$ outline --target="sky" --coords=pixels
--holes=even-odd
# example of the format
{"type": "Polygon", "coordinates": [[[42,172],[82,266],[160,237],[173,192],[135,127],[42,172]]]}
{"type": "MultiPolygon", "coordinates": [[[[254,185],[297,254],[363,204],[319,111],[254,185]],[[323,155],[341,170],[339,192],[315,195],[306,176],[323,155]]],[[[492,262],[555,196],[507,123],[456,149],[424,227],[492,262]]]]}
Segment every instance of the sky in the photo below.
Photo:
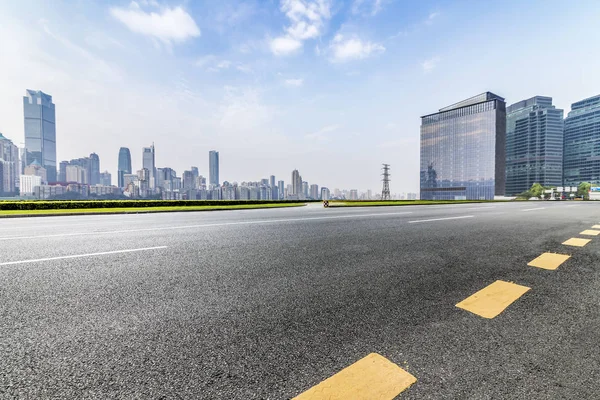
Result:
{"type": "Polygon", "coordinates": [[[419,192],[419,117],[487,90],[506,98],[507,105],[537,95],[553,96],[555,105],[569,112],[571,103],[600,93],[600,1],[524,1],[285,0],[233,0],[41,1],[0,1],[0,132],[20,146],[24,140],[22,98],[28,88],[51,94],[56,105],[57,155],[59,161],[99,154],[102,171],[109,170],[115,182],[119,147],[130,147],[134,171],[141,168],[142,147],[155,143],[157,167],[173,167],[179,176],[192,165],[208,176],[208,151],[220,151],[220,178],[231,182],[256,181],[273,175],[289,184],[292,170],[297,168],[305,181],[332,188],[381,191],[381,163],[392,164],[391,193],[419,192]]]}

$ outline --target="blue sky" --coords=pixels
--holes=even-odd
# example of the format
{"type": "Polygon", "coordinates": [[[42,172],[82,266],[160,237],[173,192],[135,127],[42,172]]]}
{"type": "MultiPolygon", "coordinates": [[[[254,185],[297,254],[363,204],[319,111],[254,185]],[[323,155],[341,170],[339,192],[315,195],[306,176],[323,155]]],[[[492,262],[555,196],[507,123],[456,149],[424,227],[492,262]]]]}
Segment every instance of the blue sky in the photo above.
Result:
{"type": "Polygon", "coordinates": [[[194,164],[206,176],[209,149],[220,150],[221,179],[232,181],[258,180],[273,174],[289,183],[292,169],[298,168],[306,181],[328,187],[380,191],[380,163],[392,164],[392,192],[418,191],[420,116],[489,89],[506,98],[508,104],[536,95],[552,96],[556,105],[568,111],[572,102],[600,93],[600,2],[582,0],[570,5],[560,1],[415,1],[389,0],[137,1],[38,1],[0,2],[0,132],[17,143],[23,142],[22,97],[26,88],[42,90],[52,95],[57,106],[58,160],[76,158],[97,152],[103,168],[115,174],[119,146],[131,148],[134,168],[141,168],[141,148],[155,141],[158,166],[171,166],[180,174],[194,164]]]}

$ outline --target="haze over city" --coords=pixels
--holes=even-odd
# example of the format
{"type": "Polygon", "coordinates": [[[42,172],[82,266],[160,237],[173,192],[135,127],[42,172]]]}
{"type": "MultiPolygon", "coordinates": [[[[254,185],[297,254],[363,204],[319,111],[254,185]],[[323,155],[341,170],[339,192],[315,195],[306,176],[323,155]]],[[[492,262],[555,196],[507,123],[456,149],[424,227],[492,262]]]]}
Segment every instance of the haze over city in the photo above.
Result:
{"type": "Polygon", "coordinates": [[[57,151],[59,161],[98,153],[104,170],[116,173],[118,149],[122,146],[131,147],[134,170],[141,165],[141,148],[155,142],[157,165],[167,165],[180,172],[196,164],[206,176],[208,166],[207,151],[214,149],[221,151],[221,180],[256,180],[271,174],[288,179],[291,170],[298,168],[307,179],[327,186],[380,190],[380,163],[392,163],[392,192],[418,191],[419,117],[488,89],[506,98],[507,104],[536,95],[552,96],[556,105],[567,113],[572,102],[594,95],[600,85],[600,55],[579,38],[599,38],[595,26],[600,15],[597,1],[578,2],[577,7],[566,7],[563,2],[527,3],[512,1],[502,3],[425,1],[412,4],[386,0],[322,1],[308,3],[300,1],[190,2],[167,1],[51,2],[20,1],[0,3],[0,46],[3,60],[0,64],[0,132],[17,144],[23,141],[22,97],[26,88],[49,92],[57,105],[57,151]]]}

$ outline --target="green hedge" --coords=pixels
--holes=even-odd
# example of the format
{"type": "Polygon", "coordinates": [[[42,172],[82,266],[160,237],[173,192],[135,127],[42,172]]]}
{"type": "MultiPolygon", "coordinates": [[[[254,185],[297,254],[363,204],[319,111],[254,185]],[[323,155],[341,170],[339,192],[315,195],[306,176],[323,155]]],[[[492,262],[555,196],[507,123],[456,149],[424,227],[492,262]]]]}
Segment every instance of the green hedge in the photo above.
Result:
{"type": "Polygon", "coordinates": [[[113,208],[159,207],[174,207],[197,206],[217,206],[259,204],[288,203],[302,203],[311,201],[295,201],[243,200],[105,200],[101,201],[97,200],[81,201],[41,201],[0,201],[0,210],[40,210],[63,209],[113,208]]]}

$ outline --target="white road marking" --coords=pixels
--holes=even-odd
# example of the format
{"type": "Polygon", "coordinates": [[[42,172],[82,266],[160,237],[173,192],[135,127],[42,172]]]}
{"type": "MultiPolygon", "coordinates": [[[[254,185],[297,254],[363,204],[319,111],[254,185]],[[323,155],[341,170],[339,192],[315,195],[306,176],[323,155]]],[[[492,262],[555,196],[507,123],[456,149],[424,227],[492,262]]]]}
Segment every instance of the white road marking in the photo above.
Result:
{"type": "Polygon", "coordinates": [[[496,207],[494,206],[480,206],[482,207],[465,208],[465,210],[481,210],[492,209],[496,207]]]}
{"type": "Polygon", "coordinates": [[[88,257],[106,255],[135,252],[152,250],[163,249],[167,248],[169,246],[156,246],[158,247],[153,247],[133,249],[120,250],[103,252],[73,255],[46,258],[15,261],[0,263],[0,266],[14,265],[19,264],[31,263],[47,261],[88,257]]]}
{"type": "Polygon", "coordinates": [[[440,218],[428,219],[422,220],[408,221],[408,223],[413,223],[430,222],[439,221],[452,220],[459,219],[472,218],[475,216],[469,215],[468,216],[464,216],[450,217],[440,218]]]}
{"type": "Polygon", "coordinates": [[[412,214],[412,212],[398,212],[396,213],[380,213],[353,215],[344,215],[328,216],[304,218],[295,218],[264,220],[229,222],[194,225],[186,225],[166,227],[162,227],[135,229],[120,230],[112,231],[104,231],[69,233],[31,236],[18,236],[0,237],[0,241],[17,240],[44,238],[92,235],[113,234],[168,230],[189,229],[222,226],[242,225],[291,222],[303,221],[304,222],[308,221],[334,219],[353,218],[367,217],[390,216],[412,214]]]}
{"type": "Polygon", "coordinates": [[[530,211],[541,210],[545,209],[545,207],[540,207],[538,208],[524,209],[520,211],[525,212],[530,211]]]}

